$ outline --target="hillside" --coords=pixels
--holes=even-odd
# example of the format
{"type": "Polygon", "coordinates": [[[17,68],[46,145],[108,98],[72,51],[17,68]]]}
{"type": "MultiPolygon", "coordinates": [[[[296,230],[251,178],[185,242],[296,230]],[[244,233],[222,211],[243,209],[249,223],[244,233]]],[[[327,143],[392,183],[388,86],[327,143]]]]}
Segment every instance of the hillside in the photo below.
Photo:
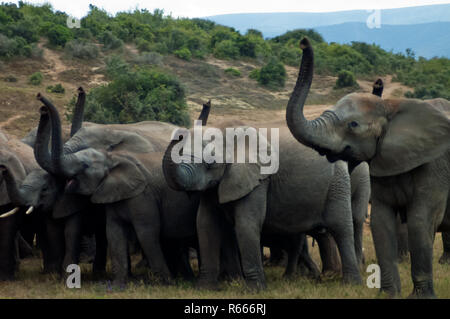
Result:
{"type": "MultiPolygon", "coordinates": [[[[212,125],[223,118],[237,117],[250,122],[284,117],[284,109],[295,82],[298,68],[286,66],[287,78],[285,88],[275,91],[263,87],[247,76],[251,70],[260,66],[256,61],[237,61],[221,60],[211,56],[203,60],[184,61],[173,56],[165,56],[161,67],[168,72],[176,75],[186,89],[188,107],[193,119],[197,116],[203,102],[212,99],[213,109],[210,122],[212,125]],[[236,78],[227,75],[224,70],[231,67],[240,70],[243,76],[236,78]]],[[[60,51],[48,49],[40,43],[44,51],[41,60],[27,59],[4,64],[3,73],[17,78],[17,82],[0,81],[0,129],[18,137],[23,137],[28,131],[37,126],[40,103],[34,98],[38,92],[45,94],[53,101],[63,115],[66,107],[80,85],[87,90],[107,82],[102,72],[104,65],[101,58],[85,61],[69,59],[60,51]],[[44,74],[44,81],[36,87],[28,83],[29,75],[38,71],[44,74]],[[64,94],[46,92],[46,86],[60,82],[66,90],[64,94]]],[[[308,115],[315,116],[348,92],[348,90],[333,90],[337,77],[316,75],[308,101],[306,111],[308,115]]],[[[392,76],[383,76],[386,86],[385,96],[401,96],[410,89],[396,82],[391,83],[392,76]]],[[[371,91],[371,81],[358,79],[359,91],[366,92],[371,91]]],[[[136,48],[128,45],[124,54],[130,61],[137,53],[136,48]]],[[[64,116],[63,121],[68,122],[64,116]]]]}
{"type": "Polygon", "coordinates": [[[282,34],[290,30],[301,28],[313,28],[323,35],[327,42],[349,43],[353,41],[360,41],[368,43],[375,43],[384,49],[396,52],[404,52],[406,48],[411,48],[420,56],[428,58],[436,56],[450,56],[450,44],[448,32],[450,28],[450,4],[444,4],[391,9],[384,9],[380,11],[380,28],[369,29],[365,23],[372,13],[365,10],[359,10],[332,12],[311,13],[307,12],[285,13],[252,13],[232,14],[211,16],[206,18],[217,23],[233,27],[244,34],[249,29],[259,29],[265,37],[271,38],[282,34]]]}

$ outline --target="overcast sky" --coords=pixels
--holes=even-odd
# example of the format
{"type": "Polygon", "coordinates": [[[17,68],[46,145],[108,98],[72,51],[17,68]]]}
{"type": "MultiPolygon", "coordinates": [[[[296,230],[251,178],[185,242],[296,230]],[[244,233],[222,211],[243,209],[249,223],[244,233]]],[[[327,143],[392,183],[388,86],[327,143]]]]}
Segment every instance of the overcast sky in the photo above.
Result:
{"type": "Polygon", "coordinates": [[[338,11],[358,9],[382,9],[434,4],[450,3],[450,1],[428,0],[347,0],[343,1],[327,0],[283,0],[269,1],[253,0],[249,1],[245,0],[153,0],[146,1],[142,0],[55,0],[43,1],[25,0],[25,2],[34,3],[43,3],[48,2],[52,4],[55,9],[66,12],[68,14],[80,18],[86,14],[90,3],[104,9],[108,12],[113,14],[119,11],[125,11],[137,8],[145,8],[151,11],[157,8],[163,9],[166,14],[170,13],[175,17],[202,17],[220,14],[235,13],[278,12],[323,12],[338,11]]]}

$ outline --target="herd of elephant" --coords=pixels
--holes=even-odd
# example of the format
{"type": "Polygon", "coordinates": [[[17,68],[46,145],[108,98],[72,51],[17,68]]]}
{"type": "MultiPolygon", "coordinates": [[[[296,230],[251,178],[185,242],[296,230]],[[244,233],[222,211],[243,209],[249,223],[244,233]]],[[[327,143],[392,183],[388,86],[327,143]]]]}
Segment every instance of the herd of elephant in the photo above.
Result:
{"type": "MultiPolygon", "coordinates": [[[[19,264],[19,246],[38,245],[42,252],[43,272],[63,275],[68,264],[79,264],[83,237],[95,237],[95,254],[92,270],[96,278],[105,278],[107,255],[110,259],[114,285],[124,286],[132,274],[130,243],[135,241],[154,280],[167,284],[177,276],[196,281],[198,288],[216,289],[222,279],[243,279],[249,288],[257,290],[266,288],[262,247],[270,247],[272,256],[285,252],[287,256],[286,277],[301,273],[317,277],[321,274],[309,254],[306,235],[312,236],[319,246],[323,272],[339,272],[345,283],[362,284],[363,246],[363,228],[371,202],[370,224],[377,260],[381,270],[381,290],[394,297],[399,295],[401,286],[397,263],[409,252],[414,289],[411,297],[434,297],[432,256],[435,233],[441,231],[445,250],[439,262],[450,263],[450,123],[448,115],[450,104],[448,100],[382,99],[383,82],[378,79],[371,94],[356,93],[348,94],[315,120],[304,118],[303,109],[313,78],[314,57],[312,45],[306,38],[299,43],[303,53],[297,81],[287,105],[285,120],[258,123],[257,128],[279,128],[279,169],[275,173],[261,174],[262,161],[241,163],[193,161],[174,161],[172,155],[179,140],[173,138],[178,127],[168,123],[152,121],[129,124],[105,125],[83,122],[85,92],[80,87],[70,130],[62,125],[57,108],[41,94],[36,97],[42,103],[38,127],[21,140],[0,133],[0,280],[13,280],[19,264]],[[190,264],[191,249],[197,250],[199,272],[196,278],[190,264]]],[[[215,126],[224,132],[226,128],[247,128],[245,122],[228,120],[215,126]]],[[[199,118],[206,129],[211,104],[205,103],[199,118]]]]}

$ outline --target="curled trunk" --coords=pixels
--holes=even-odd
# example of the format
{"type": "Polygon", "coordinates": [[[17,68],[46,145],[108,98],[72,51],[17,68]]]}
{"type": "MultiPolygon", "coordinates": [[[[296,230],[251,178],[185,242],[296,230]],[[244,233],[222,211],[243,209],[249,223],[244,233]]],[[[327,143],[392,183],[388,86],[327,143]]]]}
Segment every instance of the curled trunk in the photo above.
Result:
{"type": "Polygon", "coordinates": [[[71,177],[75,174],[76,164],[76,157],[72,154],[63,155],[63,149],[61,122],[58,112],[56,108],[49,100],[42,96],[43,95],[38,94],[38,99],[44,104],[47,109],[50,118],[52,131],[51,139],[52,137],[51,154],[51,167],[54,174],[67,177],[71,177]]]}
{"type": "Polygon", "coordinates": [[[40,117],[34,148],[33,148],[36,161],[43,169],[50,173],[54,173],[55,171],[52,165],[51,157],[49,151],[50,132],[51,130],[50,119],[46,108],[41,106],[40,113],[40,117]]]}

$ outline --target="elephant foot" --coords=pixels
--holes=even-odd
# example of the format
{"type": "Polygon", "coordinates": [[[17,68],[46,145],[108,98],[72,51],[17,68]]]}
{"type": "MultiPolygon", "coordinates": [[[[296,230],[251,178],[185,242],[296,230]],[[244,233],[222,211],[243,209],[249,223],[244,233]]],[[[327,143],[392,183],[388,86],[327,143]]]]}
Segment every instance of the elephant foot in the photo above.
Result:
{"type": "Polygon", "coordinates": [[[412,293],[408,296],[408,299],[437,299],[437,298],[434,292],[434,289],[428,286],[428,287],[421,288],[423,287],[417,287],[415,286],[412,293]]]}
{"type": "Polygon", "coordinates": [[[442,256],[440,257],[439,262],[441,264],[446,264],[450,265],[450,252],[444,252],[442,256]]]}

